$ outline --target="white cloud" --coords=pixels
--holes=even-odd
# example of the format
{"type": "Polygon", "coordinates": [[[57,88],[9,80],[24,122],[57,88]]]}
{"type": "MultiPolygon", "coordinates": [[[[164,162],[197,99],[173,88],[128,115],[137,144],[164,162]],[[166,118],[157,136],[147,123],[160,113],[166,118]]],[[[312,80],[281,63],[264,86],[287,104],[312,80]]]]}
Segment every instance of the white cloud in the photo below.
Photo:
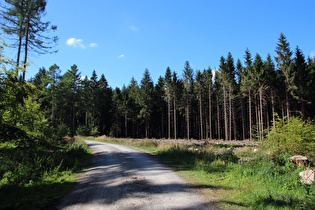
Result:
{"type": "Polygon", "coordinates": [[[79,48],[85,49],[85,47],[82,43],[83,41],[82,39],[70,38],[66,41],[67,46],[68,45],[69,46],[76,47],[74,48],[79,47],[81,47],[79,48]]]}
{"type": "Polygon", "coordinates": [[[98,44],[96,43],[90,43],[89,46],[93,48],[94,47],[98,47],[98,44]]]}
{"type": "Polygon", "coordinates": [[[310,53],[310,57],[313,58],[315,57],[315,51],[313,51],[310,53]]]}
{"type": "Polygon", "coordinates": [[[118,56],[118,58],[122,58],[126,56],[123,54],[122,54],[118,56]]]}
{"type": "Polygon", "coordinates": [[[133,31],[133,32],[137,32],[138,30],[138,28],[137,27],[132,25],[133,26],[129,26],[129,29],[133,31]]]}

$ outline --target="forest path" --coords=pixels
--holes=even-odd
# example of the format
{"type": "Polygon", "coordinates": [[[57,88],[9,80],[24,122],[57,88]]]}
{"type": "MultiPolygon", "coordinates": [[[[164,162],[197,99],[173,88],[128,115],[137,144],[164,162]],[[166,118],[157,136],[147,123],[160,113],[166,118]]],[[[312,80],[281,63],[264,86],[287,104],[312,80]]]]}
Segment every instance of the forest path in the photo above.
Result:
{"type": "Polygon", "coordinates": [[[196,192],[182,179],[167,167],[157,162],[154,158],[126,146],[90,141],[86,141],[93,153],[93,157],[91,167],[83,173],[77,184],[71,193],[64,198],[62,203],[58,209],[214,209],[208,201],[201,195],[196,192]]]}

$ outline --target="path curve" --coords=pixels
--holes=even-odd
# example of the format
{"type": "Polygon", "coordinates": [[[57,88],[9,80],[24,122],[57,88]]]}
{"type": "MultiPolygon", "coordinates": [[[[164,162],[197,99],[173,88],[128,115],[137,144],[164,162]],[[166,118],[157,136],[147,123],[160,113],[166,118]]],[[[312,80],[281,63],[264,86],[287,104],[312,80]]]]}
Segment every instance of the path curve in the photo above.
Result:
{"type": "Polygon", "coordinates": [[[77,184],[71,193],[64,198],[62,203],[58,209],[139,209],[214,209],[208,201],[201,195],[196,192],[182,179],[167,167],[157,162],[154,158],[126,146],[90,141],[86,141],[93,153],[93,157],[91,167],[83,173],[77,184]]]}

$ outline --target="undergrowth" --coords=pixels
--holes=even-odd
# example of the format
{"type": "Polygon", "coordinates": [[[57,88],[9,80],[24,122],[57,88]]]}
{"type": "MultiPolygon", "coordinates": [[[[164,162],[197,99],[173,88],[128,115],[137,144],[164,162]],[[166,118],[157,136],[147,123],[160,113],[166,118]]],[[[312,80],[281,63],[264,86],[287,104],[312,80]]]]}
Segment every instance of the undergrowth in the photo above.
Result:
{"type": "Polygon", "coordinates": [[[91,153],[88,147],[82,141],[61,141],[58,145],[51,148],[43,150],[44,149],[19,148],[12,144],[2,144],[0,148],[0,209],[12,208],[33,209],[42,208],[52,203],[56,203],[55,201],[69,191],[75,182],[75,173],[82,169],[86,165],[91,153]]]}

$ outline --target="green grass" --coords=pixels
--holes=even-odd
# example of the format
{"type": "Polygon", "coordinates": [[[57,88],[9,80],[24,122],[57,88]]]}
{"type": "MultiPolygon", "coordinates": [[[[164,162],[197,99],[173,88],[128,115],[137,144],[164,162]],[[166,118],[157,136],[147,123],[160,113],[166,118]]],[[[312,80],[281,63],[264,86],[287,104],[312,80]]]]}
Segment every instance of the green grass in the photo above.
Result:
{"type": "Polygon", "coordinates": [[[239,147],[216,145],[199,146],[191,145],[167,144],[162,141],[150,140],[114,139],[101,137],[99,138],[90,138],[90,140],[95,140],[128,145],[153,152],[159,160],[173,168],[179,175],[183,177],[194,187],[203,193],[218,207],[224,209],[315,209],[315,184],[308,187],[300,182],[298,173],[306,169],[305,167],[296,168],[293,164],[289,162],[289,157],[279,156],[273,161],[267,154],[269,151],[245,146],[239,147]]]}
{"type": "Polygon", "coordinates": [[[59,199],[70,191],[74,185],[78,174],[84,167],[88,166],[91,155],[90,149],[81,141],[63,141],[49,150],[34,150],[18,148],[11,144],[1,144],[0,149],[0,209],[38,209],[47,208],[54,209],[58,205],[59,199]]]}

